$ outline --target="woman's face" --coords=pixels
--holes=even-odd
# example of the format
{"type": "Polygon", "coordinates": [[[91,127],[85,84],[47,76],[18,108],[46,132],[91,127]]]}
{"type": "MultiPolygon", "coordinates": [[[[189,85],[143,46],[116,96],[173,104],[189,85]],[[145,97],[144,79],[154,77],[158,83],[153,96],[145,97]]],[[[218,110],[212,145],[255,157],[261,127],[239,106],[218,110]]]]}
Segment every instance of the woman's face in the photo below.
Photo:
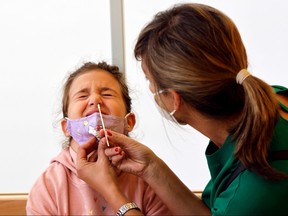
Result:
{"type": "Polygon", "coordinates": [[[84,117],[90,115],[95,112],[99,112],[97,105],[100,104],[102,113],[108,115],[112,115],[116,116],[123,117],[127,114],[125,105],[120,86],[118,82],[109,72],[99,69],[93,70],[76,77],[71,86],[69,93],[68,118],[72,119],[76,119],[84,117]]]}

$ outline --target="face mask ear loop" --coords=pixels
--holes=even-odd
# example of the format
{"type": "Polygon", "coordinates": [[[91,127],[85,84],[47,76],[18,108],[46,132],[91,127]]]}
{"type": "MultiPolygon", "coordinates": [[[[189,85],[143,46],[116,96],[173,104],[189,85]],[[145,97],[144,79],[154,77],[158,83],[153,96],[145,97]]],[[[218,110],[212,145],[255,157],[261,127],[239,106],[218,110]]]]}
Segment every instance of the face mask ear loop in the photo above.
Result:
{"type": "Polygon", "coordinates": [[[177,110],[175,107],[175,103],[174,105],[174,110],[169,113],[172,117],[173,116],[177,110]]]}
{"type": "Polygon", "coordinates": [[[126,119],[130,114],[131,116],[131,112],[127,113],[124,117],[126,119]]]}
{"type": "Polygon", "coordinates": [[[177,110],[175,108],[173,111],[169,113],[172,117],[177,110]]]}
{"type": "Polygon", "coordinates": [[[163,89],[161,90],[160,90],[154,93],[152,93],[154,97],[157,96],[158,96],[164,92],[167,91],[163,89]]]}
{"type": "Polygon", "coordinates": [[[128,135],[128,126],[129,128],[128,123],[127,117],[132,114],[131,113],[130,111],[129,113],[127,113],[124,117],[125,121],[124,125],[125,123],[124,130],[124,134],[127,135],[128,135]]]}

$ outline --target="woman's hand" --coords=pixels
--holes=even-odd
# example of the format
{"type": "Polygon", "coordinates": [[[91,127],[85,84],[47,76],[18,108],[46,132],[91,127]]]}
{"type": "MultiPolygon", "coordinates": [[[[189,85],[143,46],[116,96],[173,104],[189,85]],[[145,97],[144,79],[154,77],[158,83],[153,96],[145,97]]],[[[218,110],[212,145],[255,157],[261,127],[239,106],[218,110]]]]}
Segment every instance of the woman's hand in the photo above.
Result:
{"type": "Polygon", "coordinates": [[[76,168],[78,177],[83,180],[97,191],[103,195],[104,197],[109,196],[109,192],[113,194],[112,188],[120,189],[118,187],[117,176],[115,170],[115,166],[114,168],[106,155],[105,155],[104,151],[107,147],[105,139],[101,139],[98,145],[98,150],[93,152],[93,148],[95,151],[95,145],[97,145],[97,142],[95,138],[93,138],[78,148],[77,155],[76,168]],[[88,155],[91,154],[88,159],[88,155]]]}
{"type": "MultiPolygon", "coordinates": [[[[111,146],[115,146],[112,148],[105,148],[105,155],[111,158],[111,163],[120,170],[134,174],[143,178],[148,178],[153,173],[150,168],[158,157],[146,146],[122,134],[108,130],[107,133],[109,142],[111,146]]],[[[100,131],[103,133],[105,132],[100,131]]]]}
{"type": "MultiPolygon", "coordinates": [[[[115,212],[125,203],[131,202],[122,192],[120,188],[118,183],[116,169],[111,163],[111,162],[104,152],[107,147],[106,141],[105,137],[101,139],[98,145],[98,150],[93,152],[93,148],[95,151],[95,145],[97,145],[97,142],[95,138],[93,138],[86,143],[78,148],[77,155],[76,168],[78,177],[83,180],[88,184],[95,190],[101,194],[104,198],[111,206],[115,212]]],[[[134,210],[130,212],[136,215],[142,215],[142,212],[134,210]]]]}

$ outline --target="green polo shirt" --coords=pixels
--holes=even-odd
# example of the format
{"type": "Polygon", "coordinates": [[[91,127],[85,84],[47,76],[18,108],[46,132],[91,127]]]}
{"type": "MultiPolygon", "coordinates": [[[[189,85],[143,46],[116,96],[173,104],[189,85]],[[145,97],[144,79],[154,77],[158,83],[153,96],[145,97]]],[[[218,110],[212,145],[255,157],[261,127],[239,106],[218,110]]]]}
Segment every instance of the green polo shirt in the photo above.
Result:
{"type": "MultiPolygon", "coordinates": [[[[202,194],[202,201],[211,209],[212,215],[288,215],[288,180],[276,181],[266,180],[257,174],[246,169],[237,176],[230,184],[227,189],[223,189],[226,182],[231,174],[239,164],[239,161],[235,162],[233,155],[234,154],[235,142],[232,141],[230,136],[228,136],[222,147],[218,148],[213,142],[210,142],[206,150],[206,156],[211,176],[211,178],[202,194]]],[[[288,150],[288,121],[281,117],[279,117],[270,146],[270,151],[283,150],[288,150]]],[[[270,163],[272,167],[273,167],[288,174],[288,160],[275,160],[270,163]]],[[[288,89],[280,86],[273,86],[276,93],[284,94],[288,95],[288,89]]],[[[288,108],[281,104],[280,103],[282,109],[288,112],[288,108]]]]}

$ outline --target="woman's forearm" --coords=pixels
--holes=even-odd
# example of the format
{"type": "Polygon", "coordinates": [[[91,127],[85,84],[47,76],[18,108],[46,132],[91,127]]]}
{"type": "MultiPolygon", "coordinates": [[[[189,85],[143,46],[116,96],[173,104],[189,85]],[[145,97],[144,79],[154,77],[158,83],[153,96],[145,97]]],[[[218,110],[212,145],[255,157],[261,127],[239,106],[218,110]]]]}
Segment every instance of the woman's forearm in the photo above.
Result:
{"type": "Polygon", "coordinates": [[[145,181],[151,186],[160,198],[167,206],[174,215],[211,215],[209,208],[191,191],[189,189],[172,171],[160,158],[156,157],[154,162],[152,160],[146,173],[150,173],[144,176],[145,181]]]}

